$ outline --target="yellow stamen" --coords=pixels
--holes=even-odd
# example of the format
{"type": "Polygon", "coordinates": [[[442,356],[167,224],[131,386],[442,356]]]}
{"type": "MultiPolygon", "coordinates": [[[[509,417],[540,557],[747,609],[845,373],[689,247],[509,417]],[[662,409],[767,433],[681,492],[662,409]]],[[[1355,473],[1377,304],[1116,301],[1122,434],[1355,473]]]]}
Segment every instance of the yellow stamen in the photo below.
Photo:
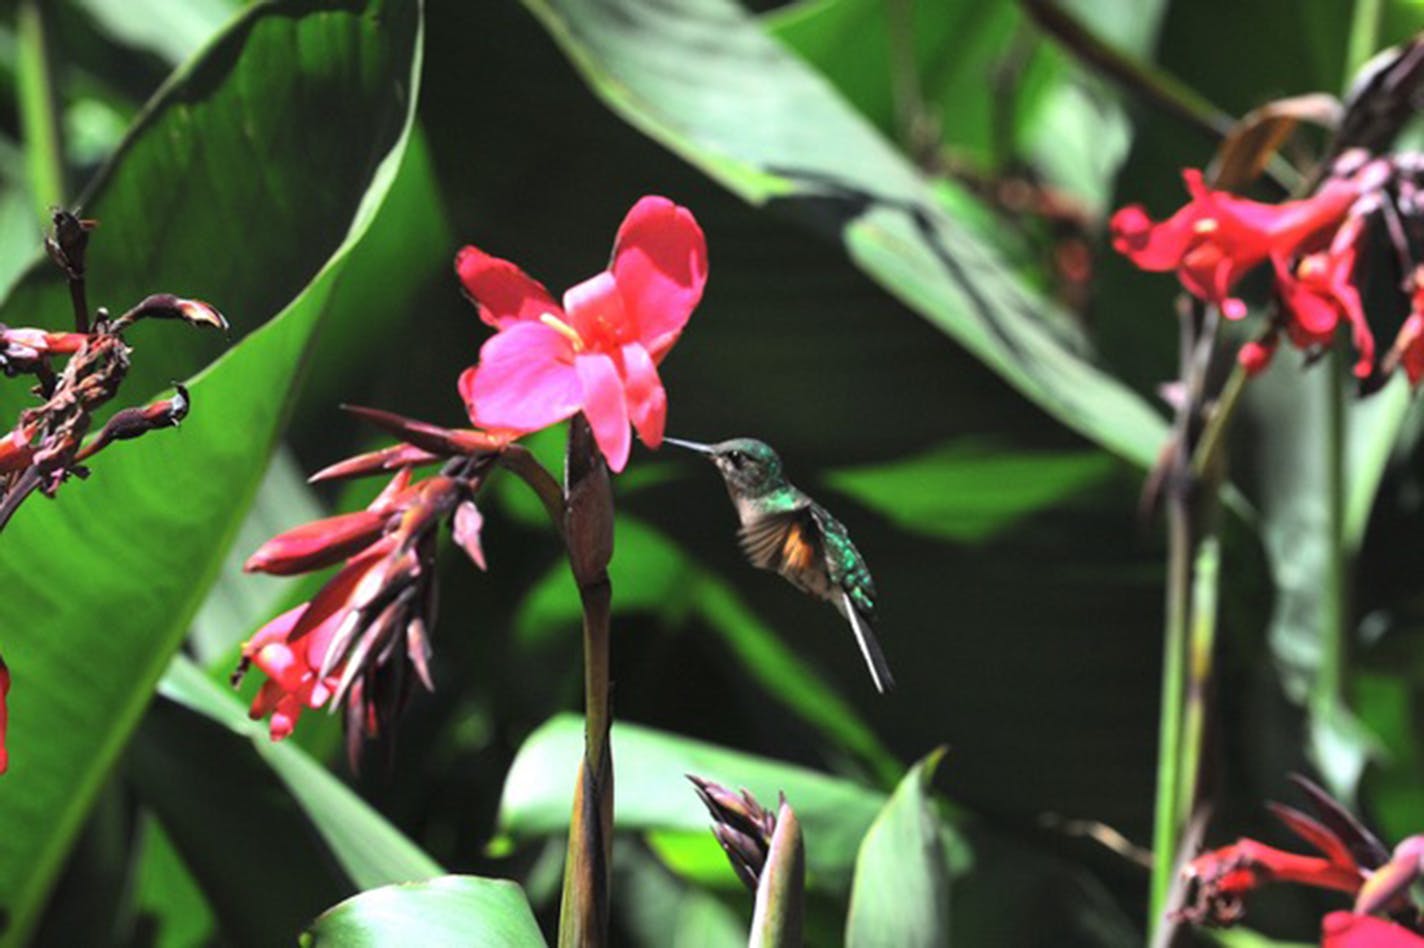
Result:
{"type": "Polygon", "coordinates": [[[1203,235],[1212,233],[1219,228],[1219,222],[1213,218],[1202,218],[1194,223],[1193,230],[1197,235],[1203,235]]]}
{"type": "Polygon", "coordinates": [[[544,313],[539,317],[539,321],[566,338],[572,345],[576,353],[584,351],[584,343],[580,335],[572,326],[552,313],[544,313]]]}

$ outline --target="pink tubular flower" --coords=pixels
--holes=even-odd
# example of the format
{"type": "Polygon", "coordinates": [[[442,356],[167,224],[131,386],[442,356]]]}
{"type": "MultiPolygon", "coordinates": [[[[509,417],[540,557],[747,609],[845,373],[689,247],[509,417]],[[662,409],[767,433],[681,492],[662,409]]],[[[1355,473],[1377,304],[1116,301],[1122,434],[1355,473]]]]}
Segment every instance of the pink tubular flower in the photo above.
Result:
{"type": "Polygon", "coordinates": [[[351,611],[364,580],[382,564],[395,542],[382,542],[353,559],[313,599],[282,614],[265,624],[242,648],[243,661],[257,666],[268,676],[248,713],[255,720],[271,714],[270,735],[274,741],[289,737],[303,709],[322,707],[336,690],[342,668],[338,667],[322,678],[319,674],[335,635],[351,611]]]}
{"type": "Polygon", "coordinates": [[[1275,205],[1262,204],[1208,188],[1199,170],[1189,169],[1182,173],[1192,200],[1165,221],[1153,222],[1140,205],[1126,206],[1113,215],[1110,224],[1113,246],[1145,271],[1176,271],[1184,288],[1197,297],[1218,306],[1227,318],[1238,319],[1246,315],[1245,303],[1229,294],[1242,275],[1273,256],[1285,258],[1317,248],[1311,246],[1339,225],[1366,184],[1373,184],[1375,173],[1362,171],[1347,179],[1330,179],[1312,198],[1275,205]]]}
{"type": "Polygon", "coordinates": [[[0,774],[5,773],[8,768],[8,752],[6,746],[6,736],[8,721],[7,701],[11,683],[11,678],[7,667],[2,659],[0,659],[0,774]]]}
{"type": "Polygon", "coordinates": [[[1374,367],[1375,343],[1366,319],[1359,294],[1352,282],[1363,219],[1355,218],[1341,227],[1328,250],[1305,254],[1292,271],[1280,255],[1272,257],[1286,330],[1292,341],[1299,348],[1330,345],[1342,320],[1349,324],[1358,357],[1353,371],[1358,378],[1369,377],[1374,367]]]}
{"type": "Polygon", "coordinates": [[[469,296],[476,301],[482,319],[499,331],[482,345],[479,362],[460,376],[459,389],[475,426],[530,433],[583,412],[612,471],[622,471],[630,451],[629,422],[649,448],[661,445],[668,405],[657,368],[678,337],[700,299],[708,276],[705,238],[692,213],[663,197],[645,196],[629,211],[618,231],[609,269],[567,290],[561,307],[543,286],[513,264],[468,245],[457,255],[456,269],[469,296]]]}
{"type": "Polygon", "coordinates": [[[1329,913],[1323,920],[1321,948],[1424,948],[1424,938],[1384,919],[1342,911],[1329,913]]]}

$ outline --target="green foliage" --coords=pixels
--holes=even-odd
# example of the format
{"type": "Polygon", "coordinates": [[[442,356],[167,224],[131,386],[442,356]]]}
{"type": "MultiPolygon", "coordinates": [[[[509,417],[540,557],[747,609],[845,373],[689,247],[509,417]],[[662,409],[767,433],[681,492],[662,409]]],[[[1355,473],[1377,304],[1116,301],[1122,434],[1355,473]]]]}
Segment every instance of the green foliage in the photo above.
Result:
{"type": "MultiPolygon", "coordinates": [[[[272,242],[273,260],[286,251],[310,261],[309,288],[242,345],[191,381],[193,400],[206,407],[171,437],[148,438],[95,462],[92,482],[68,486],[62,503],[31,502],[9,525],[0,558],[7,660],[23,683],[12,693],[9,744],[16,765],[0,801],[0,822],[10,828],[0,860],[0,886],[11,921],[6,937],[19,942],[29,930],[91,799],[136,723],[169,656],[181,641],[260,477],[295,392],[293,385],[335,287],[346,252],[363,234],[398,164],[411,114],[411,79],[418,64],[419,19],[415,8],[404,8],[380,29],[367,13],[277,14],[263,8],[238,23],[194,70],[168,88],[120,150],[125,157],[97,188],[93,208],[112,220],[90,266],[92,286],[136,301],[160,279],[197,280],[191,262],[199,257],[231,274],[228,282],[211,290],[239,324],[257,325],[297,294],[298,285],[259,278],[259,252],[233,267],[229,230],[212,191],[172,188],[173,177],[200,167],[210,149],[265,129],[275,147],[314,147],[310,122],[265,112],[258,127],[244,102],[244,85],[271,83],[275,93],[341,94],[351,125],[328,127],[352,173],[344,184],[328,168],[286,185],[318,205],[345,209],[326,218],[330,241],[310,232],[287,234],[308,244],[300,252],[272,242]],[[273,67],[278,47],[296,47],[325,68],[326,81],[311,81],[322,73],[273,67]],[[128,256],[162,250],[162,263],[144,264],[128,256]],[[343,83],[360,73],[359,95],[343,83]]],[[[68,295],[38,270],[6,302],[2,317],[12,324],[62,312],[68,295]]],[[[128,392],[144,392],[147,379],[179,370],[182,332],[164,325],[175,341],[161,345],[139,333],[139,370],[130,376],[128,392]]],[[[251,162],[202,180],[231,200],[252,202],[274,182],[251,162]]]]}
{"type": "MultiPolygon", "coordinates": [[[[0,538],[0,650],[11,668],[9,772],[0,778],[0,940],[283,943],[542,942],[550,931],[575,763],[582,751],[577,592],[540,504],[502,473],[485,495],[487,575],[445,558],[432,696],[416,690],[398,743],[374,745],[359,775],[334,759],[336,719],[310,712],[291,741],[273,745],[224,683],[239,640],[316,586],[241,573],[246,555],[275,531],[366,502],[381,483],[310,489],[302,477],[343,454],[386,443],[338,412],[337,402],[372,404],[446,424],[466,423],[453,383],[488,336],[449,272],[464,241],[523,264],[557,293],[603,266],[612,224],[640,193],[665,193],[696,212],[714,261],[706,299],[663,368],[675,436],[762,436],[779,447],[795,480],[845,519],[881,586],[883,640],[902,690],[876,701],[839,616],[743,563],[722,488],[707,469],[637,449],[619,491],[612,579],[616,794],[614,944],[744,945],[752,910],[683,774],[691,771],[795,807],[806,839],[810,944],[1141,944],[1142,870],[1093,840],[1148,839],[1163,558],[1153,523],[1134,521],[1137,484],[1169,434],[1154,395],[1177,371],[1173,279],[1132,273],[1100,240],[1107,212],[1140,200],[1157,216],[1181,202],[1179,169],[1205,165],[1215,144],[1078,63],[1012,2],[525,0],[524,5],[390,0],[56,2],[47,9],[65,178],[99,169],[81,209],[102,222],[91,247],[90,298],[117,311],[160,289],[208,299],[234,322],[231,341],[155,322],[134,331],[135,369],[115,405],[134,404],[191,375],[194,409],[181,428],[114,447],[52,501],[32,497],[0,538]],[[1068,212],[1050,221],[1006,200],[1031,184],[1068,212]],[[1076,297],[1059,254],[1078,248],[1093,272],[1076,297]],[[938,795],[929,789],[941,742],[954,749],[938,795]]],[[[1222,534],[1218,676],[1209,720],[1219,805],[1206,842],[1254,833],[1289,769],[1314,768],[1393,841],[1421,830],[1421,529],[1420,414],[1403,383],[1346,404],[1338,485],[1327,450],[1334,368],[1280,353],[1270,374],[1251,381],[1227,456],[1234,493],[1222,534]]],[[[1352,5],[1211,4],[1056,1],[1139,66],[1239,115],[1274,95],[1343,88],[1352,5]]],[[[70,304],[55,268],[37,257],[38,224],[18,117],[0,109],[0,278],[4,324],[65,328],[70,304]]],[[[0,97],[13,100],[31,48],[0,24],[0,97]]],[[[1424,24],[1419,3],[1385,2],[1378,42],[1397,42],[1424,24]]],[[[1252,923],[1306,937],[1317,907],[1280,901],[1252,923]]],[[[525,439],[552,471],[561,464],[562,431],[525,439]]],[[[15,379],[0,389],[7,417],[34,401],[15,379]]],[[[1213,937],[1226,946],[1285,944],[1239,928],[1213,937]]]]}
{"type": "Polygon", "coordinates": [[[867,832],[857,858],[847,923],[846,944],[850,946],[903,946],[907,948],[932,948],[949,944],[951,927],[949,913],[949,873],[940,841],[944,831],[929,788],[945,749],[939,749],[912,767],[867,832]]]}
{"type": "Polygon", "coordinates": [[[446,876],[420,883],[388,886],[370,890],[343,902],[322,914],[303,935],[302,945],[379,946],[398,942],[424,944],[486,944],[522,948],[545,944],[521,890],[512,882],[468,876],[446,876]]]}

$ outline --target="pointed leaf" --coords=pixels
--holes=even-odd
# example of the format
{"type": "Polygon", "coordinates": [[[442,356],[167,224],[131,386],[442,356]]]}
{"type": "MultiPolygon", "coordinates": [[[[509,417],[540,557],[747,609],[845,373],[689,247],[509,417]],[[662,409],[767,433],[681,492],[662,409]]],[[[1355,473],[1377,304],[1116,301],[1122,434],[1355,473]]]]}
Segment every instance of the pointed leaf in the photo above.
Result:
{"type": "MultiPolygon", "coordinates": [[[[95,458],[91,480],[68,485],[55,503],[31,502],[16,515],[0,543],[0,624],[6,629],[4,649],[17,684],[11,694],[10,767],[0,799],[0,906],[11,915],[10,937],[22,942],[93,796],[139,719],[170,654],[181,639],[258,484],[313,336],[331,300],[346,254],[367,229],[396,169],[409,129],[419,57],[419,11],[416,3],[372,1],[370,8],[310,11],[314,4],[255,8],[161,95],[103,180],[94,200],[109,212],[103,244],[113,247],[101,268],[97,255],[90,276],[132,302],[144,293],[125,291],[121,278],[145,282],[181,272],[197,282],[206,271],[193,257],[262,262],[263,239],[239,239],[275,223],[263,217],[274,181],[261,162],[236,162],[220,178],[225,197],[242,201],[235,218],[216,214],[210,178],[187,163],[264,128],[277,136],[273,148],[302,141],[323,152],[311,135],[331,135],[343,157],[298,185],[307,199],[291,237],[307,242],[284,272],[298,276],[266,282],[259,273],[202,287],[226,312],[253,327],[310,280],[300,298],[190,383],[194,410],[182,427],[126,443],[95,458]],[[285,83],[290,96],[336,94],[342,102],[329,123],[313,123],[280,109],[251,125],[258,89],[278,93],[285,83]],[[324,69],[298,69],[290,54],[294,44],[324,69]],[[200,234],[187,229],[192,218],[216,228],[200,234]],[[132,257],[160,253],[164,266],[132,257]],[[178,249],[164,243],[173,238],[192,242],[178,249]],[[159,240],[151,228],[174,227],[159,240]],[[318,225],[330,241],[305,229],[318,225]]],[[[23,285],[0,311],[6,323],[49,306],[54,285],[38,275],[23,285]]],[[[137,354],[166,380],[174,369],[164,342],[137,354]]],[[[142,392],[144,383],[131,375],[125,392],[142,392]]],[[[292,166],[313,167],[311,153],[292,166]]]]}
{"type": "Polygon", "coordinates": [[[368,891],[338,904],[317,918],[302,937],[302,944],[311,948],[377,946],[400,944],[427,945],[486,945],[504,948],[533,948],[546,945],[521,888],[514,882],[476,877],[449,875],[418,884],[392,885],[368,891]]]}
{"type": "Polygon", "coordinates": [[[943,827],[929,791],[933,774],[945,751],[940,748],[912,767],[867,832],[857,858],[846,931],[847,948],[891,948],[930,948],[949,944],[949,876],[941,842],[943,827]]]}

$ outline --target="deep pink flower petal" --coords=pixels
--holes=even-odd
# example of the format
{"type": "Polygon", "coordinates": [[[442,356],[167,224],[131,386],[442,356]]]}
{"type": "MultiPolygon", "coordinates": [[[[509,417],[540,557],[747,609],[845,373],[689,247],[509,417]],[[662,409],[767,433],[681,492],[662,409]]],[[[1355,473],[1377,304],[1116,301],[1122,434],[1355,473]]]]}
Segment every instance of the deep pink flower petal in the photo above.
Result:
{"type": "Polygon", "coordinates": [[[276,642],[285,642],[302,613],[307,608],[307,603],[303,603],[271,619],[263,626],[243,645],[242,652],[245,657],[250,658],[267,645],[276,642]]]}
{"type": "Polygon", "coordinates": [[[1424,938],[1386,920],[1370,916],[1357,915],[1347,911],[1334,911],[1325,916],[1322,925],[1321,948],[1424,948],[1424,938]]]}
{"type": "Polygon", "coordinates": [[[459,251],[456,258],[457,273],[468,295],[476,303],[482,320],[499,329],[519,321],[536,321],[546,312],[562,317],[562,311],[546,288],[511,262],[491,256],[472,246],[466,246],[459,251]]]}
{"type": "Polygon", "coordinates": [[[631,438],[623,384],[613,359],[607,355],[596,353],[578,356],[575,363],[583,392],[583,412],[588,420],[598,445],[612,471],[621,472],[626,464],[630,452],[631,438]]]}
{"type": "Polygon", "coordinates": [[[382,534],[387,517],[382,514],[367,509],[304,524],[270,539],[248,558],[243,568],[247,572],[263,572],[274,575],[292,575],[325,568],[347,558],[367,546],[382,534]]]}
{"type": "MultiPolygon", "coordinates": [[[[618,232],[610,267],[639,338],[646,345],[680,332],[700,299],[707,279],[708,263],[705,237],[691,212],[663,197],[645,196],[629,211],[618,232]]],[[[665,353],[670,345],[668,340],[654,352],[655,357],[665,353]]]]}
{"type": "Polygon", "coordinates": [[[538,322],[522,323],[509,325],[486,341],[481,350],[480,360],[468,385],[468,406],[471,419],[477,426],[532,431],[541,429],[571,416],[581,408],[581,386],[573,365],[573,347],[571,341],[555,329],[538,322]]]}
{"type": "Polygon", "coordinates": [[[5,773],[8,768],[8,751],[6,745],[6,737],[8,722],[8,711],[7,707],[8,697],[11,685],[11,678],[8,668],[2,659],[0,659],[0,774],[5,773]]]}
{"type": "Polygon", "coordinates": [[[630,418],[642,441],[649,447],[655,449],[661,445],[665,426],[667,406],[666,394],[651,356],[640,344],[634,343],[622,347],[625,398],[630,418]]]}
{"type": "Polygon", "coordinates": [[[305,637],[305,661],[314,670],[321,667],[333,635],[345,616],[349,606],[361,583],[371,571],[381,565],[400,540],[391,534],[369,547],[362,553],[348,561],[347,565],[321,589],[299,616],[287,639],[294,645],[305,637]]]}
{"type": "Polygon", "coordinates": [[[1152,272],[1169,271],[1178,267],[1192,237],[1192,226],[1199,215],[1195,207],[1189,204],[1165,221],[1155,224],[1140,205],[1131,205],[1118,210],[1110,220],[1113,248],[1128,257],[1139,268],[1152,272]]]}
{"type": "Polygon", "coordinates": [[[604,352],[613,351],[625,342],[637,338],[636,329],[630,319],[614,276],[609,272],[605,271],[570,288],[563,297],[570,327],[575,331],[586,349],[604,352]]]}

